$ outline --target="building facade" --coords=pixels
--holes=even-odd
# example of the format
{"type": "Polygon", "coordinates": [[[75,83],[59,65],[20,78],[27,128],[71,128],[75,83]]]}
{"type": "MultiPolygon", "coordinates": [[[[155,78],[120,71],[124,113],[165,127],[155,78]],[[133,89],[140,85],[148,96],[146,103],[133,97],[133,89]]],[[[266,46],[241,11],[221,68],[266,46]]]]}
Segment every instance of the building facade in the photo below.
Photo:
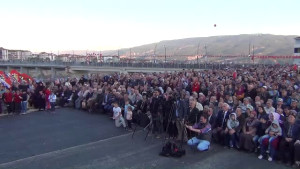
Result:
{"type": "Polygon", "coordinates": [[[4,61],[2,60],[7,61],[8,59],[8,50],[4,48],[0,47],[0,60],[1,60],[4,61]]]}
{"type": "Polygon", "coordinates": [[[295,57],[296,56],[300,56],[300,37],[296,37],[295,39],[294,52],[295,57]]]}

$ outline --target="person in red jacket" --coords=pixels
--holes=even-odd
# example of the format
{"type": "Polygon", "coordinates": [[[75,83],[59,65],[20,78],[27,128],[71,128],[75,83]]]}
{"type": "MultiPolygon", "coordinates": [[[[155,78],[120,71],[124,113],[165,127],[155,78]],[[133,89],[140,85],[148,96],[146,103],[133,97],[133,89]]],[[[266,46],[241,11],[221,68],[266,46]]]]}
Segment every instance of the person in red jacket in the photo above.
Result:
{"type": "Polygon", "coordinates": [[[21,104],[22,98],[19,90],[16,90],[16,93],[15,93],[13,98],[15,110],[15,113],[20,114],[21,112],[21,104]]]}
{"type": "Polygon", "coordinates": [[[193,80],[192,91],[193,92],[199,93],[200,89],[200,83],[199,83],[197,78],[196,78],[193,80]]]}
{"type": "Polygon", "coordinates": [[[10,89],[8,89],[7,88],[6,93],[3,94],[4,100],[5,105],[6,103],[8,114],[11,114],[13,111],[13,104],[12,100],[13,102],[13,97],[12,93],[10,89]]]}
{"type": "Polygon", "coordinates": [[[48,86],[44,91],[45,95],[45,99],[46,107],[45,106],[46,110],[50,110],[51,106],[50,107],[49,96],[51,93],[51,92],[48,86]]]}

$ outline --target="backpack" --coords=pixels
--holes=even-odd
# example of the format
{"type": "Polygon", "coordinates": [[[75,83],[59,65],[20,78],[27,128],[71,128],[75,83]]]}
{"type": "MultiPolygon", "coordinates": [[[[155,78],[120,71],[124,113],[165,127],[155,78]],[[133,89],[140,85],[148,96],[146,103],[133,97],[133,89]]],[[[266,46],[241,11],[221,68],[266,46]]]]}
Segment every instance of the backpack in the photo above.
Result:
{"type": "Polygon", "coordinates": [[[169,141],[170,142],[168,142],[163,146],[162,150],[159,155],[167,157],[171,156],[172,157],[183,157],[181,156],[185,155],[185,150],[176,145],[176,144],[169,141]]]}

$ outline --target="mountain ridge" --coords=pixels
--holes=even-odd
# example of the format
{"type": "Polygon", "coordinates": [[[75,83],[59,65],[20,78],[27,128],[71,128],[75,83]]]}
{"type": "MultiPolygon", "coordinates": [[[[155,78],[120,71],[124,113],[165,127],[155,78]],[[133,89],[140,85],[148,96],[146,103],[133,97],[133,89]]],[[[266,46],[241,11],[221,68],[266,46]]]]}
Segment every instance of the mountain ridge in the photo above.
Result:
{"type": "MultiPolygon", "coordinates": [[[[185,58],[181,56],[211,55],[222,55],[226,56],[231,55],[246,55],[253,54],[253,48],[255,55],[270,55],[274,56],[287,55],[293,55],[294,47],[294,39],[298,35],[283,35],[261,34],[243,34],[239,35],[224,35],[220,36],[200,37],[194,37],[178,39],[168,40],[164,40],[154,43],[146,44],[129,48],[124,48],[117,50],[112,50],[102,51],[102,55],[117,55],[136,58],[143,57],[155,57],[167,55],[169,57],[178,57],[185,58]]],[[[75,51],[73,52],[77,54],[85,54],[87,51],[75,51]]],[[[88,50],[88,53],[99,53],[99,51],[88,50]]],[[[71,53],[74,51],[69,51],[65,51],[65,53],[71,53]]]]}

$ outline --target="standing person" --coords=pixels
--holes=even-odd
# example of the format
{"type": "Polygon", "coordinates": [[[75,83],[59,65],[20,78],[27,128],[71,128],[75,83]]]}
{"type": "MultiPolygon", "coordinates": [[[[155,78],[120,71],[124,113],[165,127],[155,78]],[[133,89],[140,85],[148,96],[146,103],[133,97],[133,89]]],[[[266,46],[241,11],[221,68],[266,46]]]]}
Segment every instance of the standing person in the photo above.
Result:
{"type": "Polygon", "coordinates": [[[56,100],[56,96],[54,92],[52,91],[51,90],[49,97],[48,98],[50,105],[51,111],[54,112],[55,110],[56,100]]]}
{"type": "Polygon", "coordinates": [[[187,120],[188,106],[188,104],[185,99],[185,92],[182,91],[180,96],[181,97],[177,99],[176,104],[175,114],[176,120],[176,126],[178,131],[177,140],[178,141],[182,140],[183,138],[183,141],[187,141],[187,132],[185,126],[185,120],[187,120]]]}
{"type": "Polygon", "coordinates": [[[161,98],[159,97],[160,95],[160,90],[156,89],[153,94],[153,96],[150,105],[150,111],[152,119],[152,121],[153,125],[151,131],[152,129],[152,134],[158,133],[157,134],[156,138],[160,138],[159,133],[160,135],[163,129],[163,125],[162,123],[163,117],[162,119],[162,114],[161,109],[162,111],[161,102],[161,98]]]}
{"type": "Polygon", "coordinates": [[[25,114],[27,111],[27,104],[28,96],[26,91],[23,91],[21,95],[22,99],[21,104],[21,114],[25,114]]]}
{"type": "Polygon", "coordinates": [[[132,118],[133,114],[132,110],[133,112],[133,107],[129,106],[127,109],[126,118],[129,132],[130,131],[132,130],[132,118]]]}
{"type": "Polygon", "coordinates": [[[188,140],[187,144],[190,146],[194,146],[197,145],[197,149],[200,151],[204,151],[208,150],[210,146],[211,136],[211,126],[209,123],[208,118],[206,114],[202,114],[200,118],[200,122],[192,126],[185,125],[186,128],[197,133],[198,135],[189,140],[188,140]]]}
{"type": "Polygon", "coordinates": [[[45,110],[45,93],[44,95],[43,91],[39,91],[38,93],[37,100],[38,105],[37,103],[38,109],[40,112],[42,109],[45,110]]]}
{"type": "Polygon", "coordinates": [[[124,128],[126,128],[126,124],[124,118],[122,116],[121,109],[116,101],[115,103],[114,101],[113,106],[114,106],[113,109],[113,118],[115,121],[115,125],[116,127],[120,127],[122,124],[124,128]]]}
{"type": "Polygon", "coordinates": [[[12,93],[10,89],[8,89],[7,88],[6,93],[3,94],[4,98],[4,103],[6,104],[7,108],[8,115],[9,113],[10,115],[13,111],[13,97],[12,93]]]}
{"type": "MultiPolygon", "coordinates": [[[[124,110],[124,117],[126,117],[126,121],[125,122],[127,121],[127,116],[128,108],[131,108],[131,114],[132,112],[134,109],[134,108],[129,102],[129,100],[127,100],[125,101],[124,110]]],[[[129,128],[129,123],[128,126],[129,128]]]]}
{"type": "Polygon", "coordinates": [[[45,106],[46,110],[52,109],[51,108],[51,106],[49,101],[49,97],[50,93],[51,93],[49,88],[48,87],[44,90],[45,96],[45,106]]]}
{"type": "Polygon", "coordinates": [[[2,84],[0,84],[0,113],[1,115],[4,111],[2,105],[3,95],[5,92],[5,91],[2,84]]]}
{"type": "Polygon", "coordinates": [[[21,112],[21,102],[22,98],[19,90],[16,90],[16,94],[15,92],[13,99],[15,109],[15,113],[20,114],[21,112]]]}

